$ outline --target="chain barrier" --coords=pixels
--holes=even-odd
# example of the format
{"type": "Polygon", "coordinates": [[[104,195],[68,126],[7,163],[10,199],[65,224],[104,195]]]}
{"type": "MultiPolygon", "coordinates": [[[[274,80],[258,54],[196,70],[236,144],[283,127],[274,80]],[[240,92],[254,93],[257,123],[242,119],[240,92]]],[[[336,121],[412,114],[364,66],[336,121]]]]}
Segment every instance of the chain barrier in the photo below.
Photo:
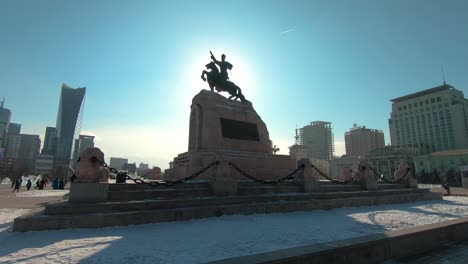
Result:
{"type": "MultiPolygon", "coordinates": [[[[141,179],[137,179],[133,178],[130,177],[127,172],[120,172],[116,169],[108,166],[105,162],[101,162],[101,165],[106,168],[108,168],[110,172],[116,174],[116,178],[120,177],[125,179],[134,181],[134,183],[139,184],[144,184],[155,187],[161,186],[168,187],[178,184],[183,183],[187,181],[195,178],[207,171],[209,169],[219,164],[219,161],[214,161],[205,167],[189,176],[178,180],[172,181],[164,181],[158,182],[154,181],[148,182],[141,179]]],[[[149,175],[151,173],[147,173],[145,176],[149,175]]]]}
{"type": "Polygon", "coordinates": [[[406,172],[405,173],[402,177],[397,180],[389,180],[384,178],[383,175],[378,173],[374,168],[370,167],[370,170],[382,180],[387,183],[396,184],[398,184],[402,182],[409,174],[410,168],[407,168],[406,172]]]}
{"type": "Polygon", "coordinates": [[[242,175],[256,182],[258,182],[264,184],[276,184],[280,182],[283,182],[287,180],[291,180],[295,178],[298,171],[304,169],[305,165],[303,164],[298,167],[292,172],[290,173],[286,176],[276,180],[269,180],[259,179],[255,177],[250,175],[238,167],[238,166],[231,162],[229,162],[228,165],[235,169],[237,171],[242,175]]]}
{"type": "Polygon", "coordinates": [[[347,184],[351,182],[354,182],[359,176],[360,175],[360,171],[355,172],[354,175],[350,178],[344,181],[339,181],[341,180],[334,179],[328,176],[315,166],[311,163],[310,162],[311,167],[317,171],[320,175],[328,180],[333,183],[338,184],[347,184]]]}

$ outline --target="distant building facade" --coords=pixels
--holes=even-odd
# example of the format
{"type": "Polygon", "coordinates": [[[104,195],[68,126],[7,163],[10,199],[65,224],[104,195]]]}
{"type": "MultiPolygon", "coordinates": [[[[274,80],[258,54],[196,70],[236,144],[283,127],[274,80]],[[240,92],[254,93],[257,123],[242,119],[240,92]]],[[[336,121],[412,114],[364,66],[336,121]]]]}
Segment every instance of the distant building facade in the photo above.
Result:
{"type": "Polygon", "coordinates": [[[437,152],[433,152],[425,155],[419,156],[414,159],[416,173],[421,176],[431,174],[435,174],[441,178],[448,177],[450,173],[451,175],[456,180],[459,185],[461,185],[461,181],[460,174],[461,176],[460,167],[468,166],[468,149],[456,149],[458,150],[453,150],[437,152]]]}
{"type": "Polygon", "coordinates": [[[86,88],[78,88],[76,89],[72,88],[66,84],[63,84],[62,87],[60,100],[56,126],[56,131],[57,143],[55,155],[55,165],[70,165],[71,158],[73,153],[75,139],[78,139],[80,133],[86,88]]]}
{"type": "Polygon", "coordinates": [[[21,139],[20,132],[21,134],[21,125],[19,124],[14,123],[10,123],[9,126],[8,132],[7,132],[4,144],[5,152],[5,156],[11,158],[18,158],[21,139]]]}
{"type": "Polygon", "coordinates": [[[19,135],[21,131],[21,124],[13,123],[10,122],[9,127],[7,133],[7,135],[19,135]]]}
{"type": "Polygon", "coordinates": [[[302,145],[304,149],[304,153],[306,157],[310,159],[327,160],[331,160],[334,155],[334,142],[332,130],[330,122],[320,121],[316,121],[309,123],[311,124],[299,129],[298,145],[302,145]]]}
{"type": "Polygon", "coordinates": [[[4,103],[4,101],[2,101],[0,105],[0,147],[4,147],[7,134],[10,122],[11,115],[11,111],[10,110],[3,107],[4,103]]]}
{"type": "Polygon", "coordinates": [[[78,139],[75,140],[74,152],[72,162],[72,168],[76,168],[78,159],[81,155],[86,149],[94,147],[94,136],[82,135],[80,135],[78,139]]]}
{"type": "Polygon", "coordinates": [[[19,158],[19,151],[21,143],[21,135],[19,134],[17,135],[8,135],[5,144],[6,157],[11,158],[19,158]]]}
{"type": "Polygon", "coordinates": [[[365,126],[360,126],[354,125],[350,130],[345,133],[345,138],[346,156],[364,156],[372,150],[385,147],[384,133],[380,130],[366,128],[365,126]]]}
{"type": "Polygon", "coordinates": [[[123,170],[125,170],[129,172],[127,173],[135,174],[137,170],[136,163],[126,163],[125,165],[124,163],[123,170]]]}
{"type": "Polygon", "coordinates": [[[124,165],[128,163],[128,159],[124,158],[112,157],[110,157],[110,162],[109,166],[118,170],[122,170],[124,169],[124,165]]]}
{"type": "Polygon", "coordinates": [[[377,171],[378,173],[383,174],[386,179],[394,179],[394,173],[398,170],[401,163],[405,163],[409,164],[414,169],[414,158],[422,154],[419,148],[402,147],[390,146],[386,146],[386,147],[374,150],[368,153],[366,157],[371,167],[377,171]]]}
{"type": "Polygon", "coordinates": [[[41,154],[37,156],[35,163],[35,173],[38,174],[44,175],[47,174],[51,174],[52,172],[53,167],[54,163],[54,157],[53,155],[41,154]]]}
{"type": "Polygon", "coordinates": [[[21,134],[20,145],[18,153],[18,159],[23,163],[22,165],[27,170],[25,171],[30,173],[34,172],[34,167],[37,155],[39,154],[41,143],[39,135],[35,135],[21,134]]]}
{"type": "Polygon", "coordinates": [[[53,155],[55,154],[57,139],[56,132],[56,128],[54,127],[46,127],[44,142],[42,152],[41,150],[41,154],[48,155],[53,155]]]}
{"type": "Polygon", "coordinates": [[[346,180],[352,177],[355,170],[360,160],[360,157],[356,156],[349,156],[345,155],[341,157],[337,157],[333,158],[330,162],[331,174],[332,177],[342,180],[346,180]]]}
{"type": "Polygon", "coordinates": [[[303,158],[306,158],[305,149],[303,145],[294,144],[288,148],[290,149],[289,156],[297,162],[298,161],[303,158]]]}
{"type": "Polygon", "coordinates": [[[389,123],[391,142],[394,146],[419,148],[423,150],[427,153],[447,150],[464,149],[468,148],[468,100],[464,98],[463,92],[460,91],[449,85],[445,84],[440,86],[397,98],[392,99],[392,110],[389,123]]]}

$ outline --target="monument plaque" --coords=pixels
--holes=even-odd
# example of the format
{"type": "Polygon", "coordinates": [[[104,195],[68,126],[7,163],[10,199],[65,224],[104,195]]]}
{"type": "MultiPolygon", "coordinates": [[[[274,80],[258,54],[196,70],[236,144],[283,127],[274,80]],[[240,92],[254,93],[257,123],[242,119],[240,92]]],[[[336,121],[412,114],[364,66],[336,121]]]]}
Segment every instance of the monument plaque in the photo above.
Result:
{"type": "Polygon", "coordinates": [[[220,118],[220,121],[222,132],[223,137],[226,138],[253,141],[259,141],[259,137],[257,125],[253,123],[223,118],[220,118]]]}

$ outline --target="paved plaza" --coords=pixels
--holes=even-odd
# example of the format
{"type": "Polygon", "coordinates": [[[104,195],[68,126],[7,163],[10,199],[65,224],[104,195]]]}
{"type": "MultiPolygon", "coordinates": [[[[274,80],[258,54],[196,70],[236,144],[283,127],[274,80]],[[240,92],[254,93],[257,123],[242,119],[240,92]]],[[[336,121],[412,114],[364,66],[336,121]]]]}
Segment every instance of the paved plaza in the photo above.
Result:
{"type": "MultiPolygon", "coordinates": [[[[459,196],[445,197],[443,201],[423,201],[404,204],[344,208],[322,211],[300,212],[280,214],[233,215],[189,221],[94,229],[75,229],[19,233],[12,233],[11,226],[14,218],[42,205],[67,199],[67,190],[54,191],[49,189],[28,191],[22,188],[20,192],[12,194],[10,185],[0,185],[0,263],[119,263],[198,263],[238,256],[350,238],[449,220],[468,216],[468,197],[459,196]]],[[[389,263],[461,263],[467,256],[467,242],[463,242],[389,263]]],[[[466,190],[453,188],[452,192],[461,195],[466,194],[466,190]]]]}

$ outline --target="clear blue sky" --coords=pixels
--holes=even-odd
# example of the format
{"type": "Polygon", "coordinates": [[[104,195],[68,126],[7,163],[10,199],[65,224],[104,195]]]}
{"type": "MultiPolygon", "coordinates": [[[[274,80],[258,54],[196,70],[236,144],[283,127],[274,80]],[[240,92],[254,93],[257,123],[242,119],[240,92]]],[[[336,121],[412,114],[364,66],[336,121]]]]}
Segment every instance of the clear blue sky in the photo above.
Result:
{"type": "Polygon", "coordinates": [[[87,87],[82,131],[97,135],[96,144],[109,156],[127,157],[132,161],[142,161],[165,168],[173,157],[187,149],[190,99],[207,85],[198,77],[209,59],[209,49],[219,56],[224,52],[233,66],[231,80],[238,84],[267,125],[274,144],[280,145],[281,153],[288,153],[287,147],[294,143],[294,129],[316,120],[331,121],[339,154],[343,154],[344,134],[354,123],[383,130],[389,143],[388,120],[391,109],[390,99],[442,84],[440,65],[444,67],[447,82],[466,94],[468,90],[468,1],[397,0],[389,1],[180,1],[13,1],[1,0],[0,5],[0,97],[6,96],[6,107],[12,110],[12,122],[22,123],[22,133],[43,134],[46,126],[55,126],[61,85],[63,81],[73,87],[87,87]]]}

